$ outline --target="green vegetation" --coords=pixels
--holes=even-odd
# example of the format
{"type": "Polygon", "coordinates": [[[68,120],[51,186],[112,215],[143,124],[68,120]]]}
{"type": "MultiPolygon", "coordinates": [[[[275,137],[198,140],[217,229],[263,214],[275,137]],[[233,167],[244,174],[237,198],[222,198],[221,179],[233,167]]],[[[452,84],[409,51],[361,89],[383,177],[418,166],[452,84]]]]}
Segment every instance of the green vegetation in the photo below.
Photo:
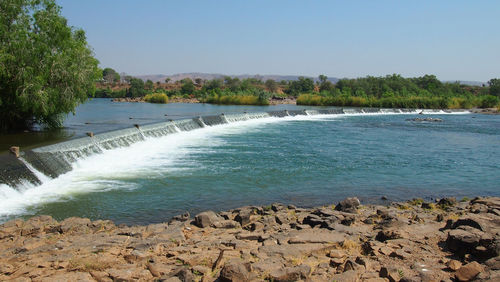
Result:
{"type": "Polygon", "coordinates": [[[203,102],[208,103],[220,104],[231,105],[268,105],[269,101],[267,99],[263,99],[258,96],[248,95],[220,95],[216,94],[211,96],[210,96],[204,100],[202,100],[203,102]]]}
{"type": "Polygon", "coordinates": [[[54,0],[19,0],[15,1],[0,1],[0,130],[24,129],[29,128],[35,123],[42,124],[52,128],[60,126],[65,115],[73,111],[77,105],[84,102],[87,98],[89,93],[93,94],[95,90],[95,82],[101,77],[102,73],[98,67],[98,61],[93,57],[92,52],[87,43],[84,31],[68,26],[67,21],[61,14],[61,9],[54,0]]]}
{"type": "Polygon", "coordinates": [[[150,93],[152,94],[147,94],[144,98],[145,101],[151,103],[160,103],[164,104],[168,103],[168,96],[164,93],[150,93]]]}
{"type": "Polygon", "coordinates": [[[335,86],[327,81],[325,76],[320,76],[320,92],[303,94],[298,97],[297,104],[302,105],[327,106],[377,107],[390,108],[471,108],[475,107],[490,108],[498,106],[500,102],[500,93],[496,92],[495,88],[500,81],[496,79],[489,80],[490,88],[461,85],[457,83],[444,83],[438,80],[435,76],[431,75],[415,78],[404,78],[399,75],[390,75],[385,77],[369,77],[353,79],[341,79],[335,86]]]}
{"type": "MultiPolygon", "coordinates": [[[[207,81],[199,78],[192,79],[188,78],[179,81],[171,82],[170,78],[165,79],[165,83],[148,81],[145,83],[137,78],[128,77],[122,78],[126,84],[117,84],[115,78],[111,84],[101,84],[95,97],[108,97],[112,98],[127,97],[137,98],[152,93],[164,93],[169,97],[195,98],[204,103],[247,105],[268,105],[271,98],[297,97],[297,104],[302,105],[326,106],[367,107],[392,108],[468,108],[476,107],[489,108],[500,106],[500,79],[493,79],[488,82],[488,86],[470,86],[457,83],[443,83],[432,75],[414,78],[404,78],[399,75],[390,75],[383,77],[369,77],[353,79],[343,79],[334,84],[324,75],[320,75],[316,81],[310,78],[300,77],[294,81],[283,81],[279,82],[269,79],[264,82],[257,78],[240,79],[228,76],[207,81]]],[[[112,76],[103,72],[104,77],[112,76]]]]}

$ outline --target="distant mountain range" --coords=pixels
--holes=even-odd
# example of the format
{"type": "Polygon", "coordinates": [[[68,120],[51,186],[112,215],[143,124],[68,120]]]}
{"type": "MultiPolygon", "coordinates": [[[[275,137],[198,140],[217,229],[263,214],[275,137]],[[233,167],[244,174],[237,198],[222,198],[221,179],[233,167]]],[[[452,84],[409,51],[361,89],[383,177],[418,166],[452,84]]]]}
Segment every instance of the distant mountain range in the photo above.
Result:
{"type": "MultiPolygon", "coordinates": [[[[286,80],[297,80],[301,76],[297,75],[252,75],[248,74],[238,75],[231,75],[212,73],[182,73],[170,75],[159,74],[145,75],[138,75],[133,77],[140,78],[145,81],[149,79],[154,82],[161,81],[159,82],[164,82],[166,78],[170,78],[172,82],[178,81],[187,78],[193,79],[200,78],[204,80],[210,80],[214,79],[223,78],[226,76],[236,77],[240,79],[253,78],[257,78],[263,81],[270,79],[277,81],[286,80]]],[[[474,81],[463,81],[457,80],[461,84],[475,86],[479,86],[486,85],[486,82],[474,81]]],[[[339,78],[335,77],[330,77],[327,79],[333,83],[339,82],[339,78]]],[[[313,79],[314,81],[318,81],[318,77],[303,76],[313,79]]],[[[457,82],[449,80],[450,81],[442,81],[445,82],[457,82]]],[[[125,74],[120,74],[123,76],[125,74]]]]}
{"type": "MultiPolygon", "coordinates": [[[[133,76],[142,79],[145,81],[149,79],[154,82],[161,81],[159,82],[164,82],[166,78],[170,78],[172,82],[188,78],[193,79],[200,78],[204,80],[209,80],[221,78],[224,78],[225,76],[236,77],[240,79],[253,78],[257,78],[263,81],[270,79],[277,81],[286,80],[297,80],[301,76],[297,75],[251,75],[249,74],[237,75],[215,74],[209,73],[179,73],[181,74],[165,75],[161,74],[149,75],[141,75],[133,76]]],[[[335,83],[340,79],[335,77],[331,78],[330,77],[327,79],[333,83],[335,83]]],[[[316,81],[318,77],[302,76],[310,78],[316,81]]]]}

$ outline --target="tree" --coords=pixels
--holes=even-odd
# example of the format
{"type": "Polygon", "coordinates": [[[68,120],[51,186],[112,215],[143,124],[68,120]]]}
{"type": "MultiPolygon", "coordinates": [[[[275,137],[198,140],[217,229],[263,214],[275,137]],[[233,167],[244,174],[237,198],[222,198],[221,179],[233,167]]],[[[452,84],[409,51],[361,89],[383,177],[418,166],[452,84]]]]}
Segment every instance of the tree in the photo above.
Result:
{"type": "Polygon", "coordinates": [[[168,84],[171,80],[171,78],[165,78],[165,83],[168,84]]]}
{"type": "Polygon", "coordinates": [[[152,91],[154,88],[154,83],[150,80],[148,79],[145,84],[144,87],[144,89],[148,91],[152,91]]]}
{"type": "Polygon", "coordinates": [[[266,79],[265,85],[268,90],[268,91],[273,92],[273,93],[277,91],[278,87],[278,86],[276,81],[272,79],[268,79],[267,81],[266,79]]]}
{"type": "Polygon", "coordinates": [[[130,87],[128,90],[127,96],[130,97],[140,97],[144,96],[145,92],[145,87],[144,82],[142,79],[136,78],[131,78],[130,81],[130,87]]]}
{"type": "Polygon", "coordinates": [[[319,75],[319,91],[321,92],[325,91],[330,92],[334,89],[334,85],[329,81],[328,80],[327,81],[328,77],[324,75],[319,75]]]}
{"type": "Polygon", "coordinates": [[[312,79],[311,78],[299,77],[297,81],[292,81],[289,86],[289,91],[292,95],[296,95],[310,92],[314,90],[314,83],[312,79]]]}
{"type": "Polygon", "coordinates": [[[35,123],[43,124],[49,127],[57,127],[61,125],[65,114],[73,112],[77,105],[87,100],[89,94],[93,95],[95,91],[95,81],[101,77],[102,73],[98,67],[98,61],[94,58],[91,50],[87,43],[84,31],[80,29],[75,29],[67,25],[67,20],[60,15],[61,8],[52,0],[17,0],[15,1],[0,1],[0,130],[5,130],[29,128],[35,123]]]}
{"type": "Polygon", "coordinates": [[[197,85],[201,85],[203,81],[201,78],[195,78],[195,82],[197,85]]]}
{"type": "Polygon", "coordinates": [[[193,81],[189,78],[186,78],[182,80],[181,93],[186,94],[191,94],[194,92],[195,88],[193,81]]]}
{"type": "Polygon", "coordinates": [[[110,68],[105,68],[102,72],[102,74],[103,78],[106,83],[111,83],[115,82],[115,83],[120,81],[120,76],[114,69],[110,68]]]}
{"type": "Polygon", "coordinates": [[[496,78],[488,81],[489,89],[489,94],[491,95],[500,97],[500,79],[496,78]]]}

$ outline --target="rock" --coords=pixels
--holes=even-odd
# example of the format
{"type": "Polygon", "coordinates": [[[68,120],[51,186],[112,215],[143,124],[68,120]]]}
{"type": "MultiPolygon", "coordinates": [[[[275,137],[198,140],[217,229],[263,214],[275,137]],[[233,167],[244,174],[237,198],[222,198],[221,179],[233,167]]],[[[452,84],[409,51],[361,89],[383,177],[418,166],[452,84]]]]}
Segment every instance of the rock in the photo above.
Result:
{"type": "Polygon", "coordinates": [[[404,238],[408,238],[408,234],[402,230],[400,229],[399,229],[390,228],[386,229],[379,231],[375,239],[381,242],[384,242],[388,240],[391,240],[404,238]]]}
{"type": "Polygon", "coordinates": [[[382,267],[379,273],[380,277],[387,278],[392,282],[396,282],[400,280],[400,278],[401,278],[397,269],[398,268],[390,267],[391,268],[386,267],[382,267]]]}
{"type": "Polygon", "coordinates": [[[271,272],[269,276],[270,280],[273,281],[279,282],[280,281],[291,281],[304,280],[308,278],[311,271],[311,270],[310,266],[302,264],[302,265],[297,266],[293,267],[287,267],[271,272]]]}
{"type": "Polygon", "coordinates": [[[455,276],[458,281],[469,281],[473,279],[480,273],[483,271],[483,267],[478,263],[475,261],[463,266],[459,269],[456,271],[455,276]]]}
{"type": "Polygon", "coordinates": [[[47,277],[44,278],[43,281],[59,282],[74,281],[94,281],[94,280],[90,274],[85,272],[62,272],[64,273],[60,273],[47,277]]]}
{"type": "Polygon", "coordinates": [[[330,244],[341,243],[346,239],[345,235],[342,233],[334,231],[318,230],[300,230],[291,234],[296,234],[295,236],[291,237],[288,241],[289,244],[304,244],[309,243],[330,244]]]}
{"type": "Polygon", "coordinates": [[[91,223],[90,219],[86,218],[71,217],[64,220],[60,223],[61,225],[60,229],[62,233],[77,233],[75,234],[89,233],[90,229],[91,223]]]}
{"type": "Polygon", "coordinates": [[[347,198],[335,206],[335,210],[340,211],[351,213],[356,213],[357,211],[358,206],[359,208],[360,203],[359,199],[355,197],[351,197],[353,198],[347,198]]]}
{"type": "Polygon", "coordinates": [[[282,211],[282,210],[286,210],[288,208],[284,205],[279,203],[274,203],[271,205],[271,209],[275,212],[282,211]]]}
{"type": "Polygon", "coordinates": [[[196,280],[195,277],[195,276],[187,267],[181,266],[171,272],[170,275],[171,277],[174,276],[178,278],[183,282],[191,282],[196,280]]]}
{"type": "Polygon", "coordinates": [[[241,208],[238,212],[238,214],[236,215],[234,220],[240,223],[242,227],[250,223],[251,221],[251,216],[254,215],[254,209],[251,207],[244,207],[246,208],[241,208]]]}
{"type": "Polygon", "coordinates": [[[469,226],[485,232],[489,231],[488,222],[485,220],[476,215],[468,215],[468,216],[460,218],[455,222],[453,224],[451,229],[455,229],[461,226],[469,226]]]}
{"type": "Polygon", "coordinates": [[[394,251],[390,254],[390,257],[393,257],[401,259],[407,259],[411,257],[412,256],[401,249],[398,249],[394,251]]]}
{"type": "Polygon", "coordinates": [[[453,259],[451,260],[447,263],[448,268],[454,271],[458,270],[462,265],[462,263],[460,261],[454,260],[453,259]]]}
{"type": "Polygon", "coordinates": [[[15,271],[15,267],[13,265],[6,263],[0,263],[0,274],[2,274],[9,275],[15,271]]]}
{"type": "Polygon", "coordinates": [[[444,198],[439,200],[437,204],[438,204],[438,206],[442,207],[442,208],[454,206],[457,202],[456,198],[454,197],[447,197],[449,198],[444,198]]]}
{"type": "Polygon", "coordinates": [[[239,223],[233,220],[220,220],[222,221],[215,222],[214,225],[215,228],[222,228],[226,229],[235,228],[240,228],[241,226],[239,223]]]}
{"type": "Polygon", "coordinates": [[[311,214],[312,215],[309,215],[304,218],[302,223],[305,224],[306,224],[312,227],[319,226],[322,228],[326,228],[330,225],[329,224],[328,220],[326,220],[319,216],[311,214]]]}
{"type": "Polygon", "coordinates": [[[186,211],[184,214],[178,215],[173,217],[169,222],[170,223],[175,221],[184,222],[189,220],[190,218],[190,213],[186,211]]]}
{"type": "Polygon", "coordinates": [[[331,281],[353,282],[355,282],[359,281],[359,277],[357,272],[353,270],[348,270],[350,271],[346,271],[340,274],[337,274],[333,276],[331,281]]]}
{"type": "Polygon", "coordinates": [[[463,256],[466,254],[472,254],[482,258],[487,259],[498,255],[498,242],[493,240],[493,238],[488,234],[483,232],[478,229],[473,228],[469,226],[461,226],[460,228],[449,231],[448,236],[446,242],[447,247],[452,251],[458,255],[463,256]]]}
{"type": "Polygon", "coordinates": [[[388,256],[393,253],[393,249],[389,247],[385,246],[384,246],[380,248],[379,251],[380,253],[385,255],[388,256]]]}
{"type": "Polygon", "coordinates": [[[211,211],[207,211],[199,213],[195,217],[195,225],[199,227],[204,228],[213,226],[221,220],[221,219],[215,212],[211,211]]]}
{"type": "Polygon", "coordinates": [[[224,266],[222,270],[219,278],[221,281],[225,281],[242,282],[249,281],[250,279],[251,266],[250,263],[229,263],[224,266]]]}

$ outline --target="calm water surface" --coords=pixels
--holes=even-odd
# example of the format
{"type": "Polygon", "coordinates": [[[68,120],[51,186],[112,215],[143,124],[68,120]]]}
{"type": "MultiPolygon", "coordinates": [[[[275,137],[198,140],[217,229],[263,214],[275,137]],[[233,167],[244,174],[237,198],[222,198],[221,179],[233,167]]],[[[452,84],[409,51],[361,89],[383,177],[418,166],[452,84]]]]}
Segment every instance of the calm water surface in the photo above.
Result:
{"type": "MultiPolygon", "coordinates": [[[[131,147],[111,150],[78,162],[72,171],[37,187],[27,186],[15,189],[0,186],[0,217],[2,221],[15,217],[48,214],[60,219],[71,216],[89,217],[93,219],[111,219],[117,223],[140,224],[164,221],[187,210],[193,214],[206,209],[221,210],[247,205],[261,205],[278,202],[309,206],[332,203],[348,196],[357,196],[366,202],[377,201],[383,194],[391,200],[410,199],[414,197],[433,198],[445,196],[459,197],[482,195],[500,196],[500,116],[466,114],[462,115],[428,115],[444,119],[442,123],[427,123],[406,121],[416,115],[319,116],[305,116],[281,119],[273,118],[229,124],[176,134],[135,144],[131,147]]],[[[163,118],[165,113],[191,116],[219,112],[236,112],[253,109],[247,108],[201,105],[167,105],[173,108],[159,107],[154,112],[148,103],[127,105],[126,110],[112,103],[91,102],[99,108],[98,112],[88,111],[67,120],[68,127],[76,130],[83,120],[104,122],[103,129],[114,121],[126,125],[129,121],[121,119],[134,113],[137,121],[146,106],[148,111],[144,122],[163,118]]]]}

